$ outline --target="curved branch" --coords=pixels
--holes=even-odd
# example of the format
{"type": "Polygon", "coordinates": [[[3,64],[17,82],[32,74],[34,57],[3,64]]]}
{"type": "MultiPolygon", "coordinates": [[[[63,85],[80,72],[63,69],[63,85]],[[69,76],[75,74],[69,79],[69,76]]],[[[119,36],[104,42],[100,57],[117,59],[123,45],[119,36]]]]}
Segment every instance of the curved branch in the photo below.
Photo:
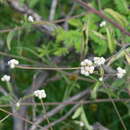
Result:
{"type": "Polygon", "coordinates": [[[123,27],[113,20],[104,15],[105,14],[101,11],[99,11],[93,8],[86,3],[80,0],[72,0],[74,1],[81,5],[81,6],[87,10],[88,10],[93,13],[99,16],[107,21],[112,24],[116,27],[123,33],[129,36],[130,36],[130,32],[127,32],[123,27]]]}
{"type": "Polygon", "coordinates": [[[80,104],[77,104],[73,106],[64,116],[57,120],[42,128],[46,129],[50,128],[55,125],[59,123],[67,118],[77,109],[80,104]]]}
{"type": "Polygon", "coordinates": [[[66,106],[67,106],[66,102],[70,102],[78,100],[86,95],[88,96],[90,93],[90,89],[87,88],[87,89],[81,92],[74,96],[63,102],[65,104],[60,104],[60,105],[56,107],[52,110],[48,112],[44,115],[41,116],[41,115],[38,117],[30,129],[31,130],[35,130],[36,129],[36,125],[40,123],[46,119],[47,116],[48,118],[56,114],[62,109],[66,106]]]}

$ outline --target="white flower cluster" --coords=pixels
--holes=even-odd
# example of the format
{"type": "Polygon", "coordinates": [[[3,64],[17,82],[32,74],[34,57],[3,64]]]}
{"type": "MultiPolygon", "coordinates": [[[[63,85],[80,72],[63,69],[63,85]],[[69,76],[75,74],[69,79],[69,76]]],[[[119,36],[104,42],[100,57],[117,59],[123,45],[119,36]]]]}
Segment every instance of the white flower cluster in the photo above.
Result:
{"type": "Polygon", "coordinates": [[[85,60],[81,62],[81,74],[86,75],[84,76],[89,76],[89,75],[94,73],[94,70],[96,66],[99,66],[104,64],[105,63],[105,59],[102,57],[94,57],[93,61],[95,62],[90,61],[92,60],[85,59],[85,60]]]}
{"type": "Polygon", "coordinates": [[[29,22],[34,22],[34,18],[31,16],[29,16],[28,19],[29,22]]]}
{"type": "Polygon", "coordinates": [[[5,82],[9,82],[10,80],[10,76],[8,75],[4,75],[1,79],[1,81],[5,82]]]}
{"type": "Polygon", "coordinates": [[[94,57],[94,62],[96,66],[99,66],[104,64],[106,60],[104,59],[106,58],[100,57],[94,57]]]}
{"type": "Polygon", "coordinates": [[[34,96],[38,97],[39,99],[46,98],[46,95],[45,90],[38,90],[34,91],[34,96]]]}
{"type": "Polygon", "coordinates": [[[11,69],[15,68],[15,66],[19,64],[19,61],[15,59],[10,59],[12,60],[8,61],[8,66],[9,64],[10,68],[13,68],[11,69]]]}
{"type": "Polygon", "coordinates": [[[91,75],[94,71],[94,67],[93,64],[91,60],[85,59],[85,60],[81,62],[81,74],[86,75],[84,76],[89,76],[90,73],[91,75]]]}
{"type": "Polygon", "coordinates": [[[117,70],[117,78],[119,78],[119,79],[123,77],[126,73],[126,70],[121,68],[122,67],[118,67],[117,70]]]}
{"type": "Polygon", "coordinates": [[[102,27],[106,26],[106,21],[102,21],[99,26],[102,27]]]}

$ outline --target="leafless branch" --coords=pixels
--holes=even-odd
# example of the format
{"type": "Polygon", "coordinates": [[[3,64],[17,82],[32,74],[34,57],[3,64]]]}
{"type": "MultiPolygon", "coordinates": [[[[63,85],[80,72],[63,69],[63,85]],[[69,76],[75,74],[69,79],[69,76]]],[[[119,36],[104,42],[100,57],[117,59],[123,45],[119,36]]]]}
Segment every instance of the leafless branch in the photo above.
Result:
{"type": "Polygon", "coordinates": [[[44,127],[42,127],[47,129],[50,128],[50,127],[55,125],[59,123],[67,118],[78,108],[79,104],[74,105],[64,116],[63,116],[59,119],[55,121],[44,127]]]}
{"type": "MultiPolygon", "coordinates": [[[[41,115],[38,117],[30,129],[31,130],[35,130],[36,129],[36,125],[34,124],[39,124],[40,123],[46,119],[47,116],[48,118],[56,114],[57,113],[67,105],[68,104],[60,104],[60,105],[48,112],[44,115],[41,116],[41,115]]],[[[90,89],[87,88],[87,89],[70,98],[68,100],[64,101],[64,103],[67,102],[75,101],[80,99],[81,98],[86,95],[87,97],[90,93],[90,89]]]]}

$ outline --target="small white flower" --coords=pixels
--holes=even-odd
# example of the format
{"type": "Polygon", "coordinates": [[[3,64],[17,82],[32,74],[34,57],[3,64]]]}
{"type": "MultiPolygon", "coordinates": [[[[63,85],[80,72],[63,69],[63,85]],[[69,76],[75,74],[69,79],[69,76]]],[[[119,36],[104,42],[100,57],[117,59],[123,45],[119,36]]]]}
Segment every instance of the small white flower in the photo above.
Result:
{"type": "Polygon", "coordinates": [[[19,61],[15,59],[10,59],[12,60],[8,61],[8,66],[9,64],[10,68],[13,68],[11,69],[15,68],[15,66],[19,64],[19,61]]]}
{"type": "Polygon", "coordinates": [[[1,81],[5,82],[9,82],[10,80],[10,76],[8,75],[4,75],[1,79],[1,81]]]}
{"type": "Polygon", "coordinates": [[[34,22],[34,18],[31,16],[29,16],[28,19],[29,22],[34,22]]]}
{"type": "Polygon", "coordinates": [[[99,80],[100,81],[102,82],[103,81],[103,77],[100,77],[99,80]]]}
{"type": "Polygon", "coordinates": [[[80,121],[79,125],[82,127],[84,126],[84,122],[80,121]]]}
{"type": "Polygon", "coordinates": [[[85,59],[85,60],[81,62],[81,74],[86,75],[84,76],[89,76],[90,73],[91,75],[94,71],[94,69],[93,62],[91,60],[85,59]]]}
{"type": "Polygon", "coordinates": [[[20,105],[20,103],[19,100],[16,104],[16,108],[17,106],[19,109],[20,105]]]}
{"type": "Polygon", "coordinates": [[[106,21],[102,21],[99,26],[102,27],[106,26],[106,21]]]}
{"type": "Polygon", "coordinates": [[[106,60],[104,59],[106,58],[100,57],[94,57],[94,62],[96,66],[99,66],[104,64],[106,60]]]}
{"type": "Polygon", "coordinates": [[[119,79],[123,77],[126,73],[126,70],[121,68],[122,67],[118,67],[117,70],[117,75],[116,73],[117,77],[118,79],[119,77],[119,79]]]}
{"type": "Polygon", "coordinates": [[[46,98],[46,95],[45,90],[38,90],[34,91],[34,96],[38,97],[39,99],[46,98]]]}

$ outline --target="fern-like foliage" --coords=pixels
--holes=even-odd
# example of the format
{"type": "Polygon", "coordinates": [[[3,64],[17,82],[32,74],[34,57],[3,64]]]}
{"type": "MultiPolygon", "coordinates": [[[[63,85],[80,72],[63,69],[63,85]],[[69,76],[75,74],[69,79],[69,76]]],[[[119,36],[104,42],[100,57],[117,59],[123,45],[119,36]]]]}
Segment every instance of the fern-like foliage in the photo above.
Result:
{"type": "Polygon", "coordinates": [[[123,14],[127,14],[128,12],[128,5],[127,0],[114,0],[116,7],[119,12],[123,14]]]}

